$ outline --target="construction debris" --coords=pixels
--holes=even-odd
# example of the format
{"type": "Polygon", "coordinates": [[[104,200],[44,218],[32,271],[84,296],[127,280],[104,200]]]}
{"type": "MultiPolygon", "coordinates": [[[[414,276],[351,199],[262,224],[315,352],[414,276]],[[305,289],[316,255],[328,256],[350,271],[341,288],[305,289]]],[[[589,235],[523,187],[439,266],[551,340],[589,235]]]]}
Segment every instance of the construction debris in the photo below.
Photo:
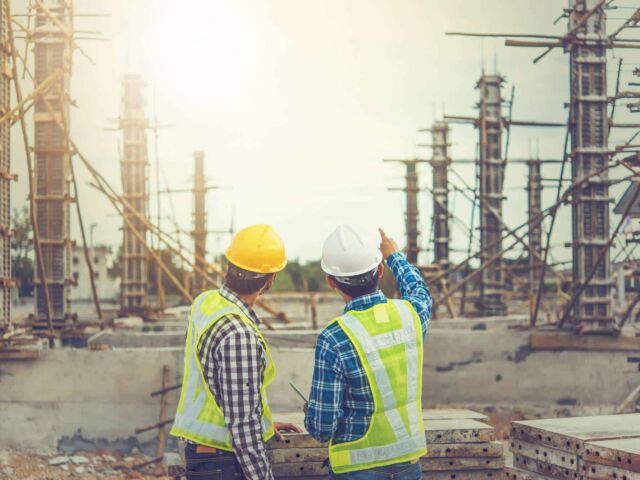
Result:
{"type": "MultiPolygon", "coordinates": [[[[495,433],[493,427],[485,423],[486,418],[483,414],[463,409],[424,410],[423,415],[428,448],[428,453],[420,460],[424,478],[443,480],[476,480],[500,478],[504,464],[502,443],[495,441],[495,433]]],[[[307,432],[299,434],[285,434],[285,442],[274,440],[269,443],[269,453],[275,477],[282,480],[304,478],[308,480],[328,478],[328,472],[325,462],[328,457],[327,445],[318,443],[307,432]]],[[[275,414],[275,420],[291,422],[302,425],[303,419],[301,414],[275,414]]]]}
{"type": "Polygon", "coordinates": [[[508,480],[576,479],[580,478],[610,480],[637,480],[640,476],[640,414],[628,414],[512,422],[510,449],[513,454],[513,468],[506,468],[506,475],[508,480]]]}

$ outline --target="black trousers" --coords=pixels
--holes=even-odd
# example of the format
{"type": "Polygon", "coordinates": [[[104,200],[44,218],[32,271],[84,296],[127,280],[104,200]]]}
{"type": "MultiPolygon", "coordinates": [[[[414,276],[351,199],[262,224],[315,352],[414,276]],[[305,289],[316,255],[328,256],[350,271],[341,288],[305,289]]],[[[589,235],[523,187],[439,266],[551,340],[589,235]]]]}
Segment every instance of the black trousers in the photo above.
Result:
{"type": "Polygon", "coordinates": [[[241,468],[235,456],[232,452],[220,451],[213,453],[196,453],[197,444],[187,443],[185,447],[186,473],[187,480],[246,480],[241,468]]]}

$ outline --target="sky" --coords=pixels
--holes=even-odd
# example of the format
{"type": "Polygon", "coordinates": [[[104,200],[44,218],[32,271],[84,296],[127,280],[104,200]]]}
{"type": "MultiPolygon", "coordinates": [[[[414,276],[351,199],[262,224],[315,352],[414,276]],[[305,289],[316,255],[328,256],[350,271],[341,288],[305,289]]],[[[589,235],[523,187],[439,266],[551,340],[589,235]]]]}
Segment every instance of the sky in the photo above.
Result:
{"type": "MultiPolygon", "coordinates": [[[[83,154],[120,191],[118,144],[121,133],[112,130],[120,113],[121,79],[127,73],[140,73],[146,81],[145,94],[148,115],[164,127],[157,132],[162,189],[191,187],[194,150],[204,150],[208,183],[221,187],[207,194],[208,229],[219,231],[260,223],[271,223],[285,240],[288,256],[305,261],[319,259],[323,239],[339,224],[350,223],[373,241],[377,227],[383,227],[404,246],[404,193],[388,189],[403,186],[403,166],[381,162],[386,158],[431,158],[431,150],[417,145],[429,142],[428,134],[417,132],[445,114],[474,115],[479,92],[474,88],[482,69],[506,76],[505,99],[515,85],[513,119],[566,122],[568,91],[567,55],[557,49],[536,65],[531,62],[540,50],[504,47],[502,40],[444,36],[447,31],[563,34],[566,20],[552,25],[567,2],[555,0],[233,0],[111,0],[107,2],[75,0],[75,13],[104,13],[110,16],[77,18],[75,29],[99,31],[103,41],[78,40],[94,64],[75,51],[71,93],[76,105],[71,112],[71,135],[83,154]]],[[[89,175],[77,166],[81,185],[79,193],[85,224],[95,223],[94,243],[116,246],[121,243],[121,222],[106,199],[88,185],[89,175]]],[[[538,151],[541,158],[561,158],[565,129],[512,128],[509,158],[525,158],[538,151]]],[[[526,166],[513,164],[506,168],[504,219],[512,228],[526,221],[526,166]]],[[[473,165],[455,165],[456,159],[474,159],[478,133],[469,125],[454,125],[451,131],[453,167],[470,184],[475,183],[473,165]]],[[[167,230],[192,228],[192,199],[187,193],[161,197],[161,225],[167,230]]],[[[11,194],[14,208],[26,203],[27,188],[24,148],[16,128],[12,138],[12,166],[20,177],[11,194]]],[[[452,228],[452,249],[466,250],[467,234],[458,224],[469,223],[471,206],[461,195],[452,193],[449,198],[457,222],[452,228]]],[[[570,213],[563,208],[552,240],[554,260],[569,259],[570,213]]],[[[425,190],[419,195],[421,246],[428,250],[433,201],[425,190]]],[[[631,70],[640,63],[640,52],[625,50],[621,86],[633,80],[631,70]]],[[[156,216],[154,141],[149,132],[151,215],[156,216]]],[[[208,240],[210,255],[221,254],[229,240],[228,234],[211,234],[208,240]]],[[[633,11],[622,9],[610,12],[610,31],[633,11]]],[[[430,186],[432,179],[429,165],[420,165],[420,184],[430,186]]],[[[634,131],[613,131],[612,144],[628,138],[634,131]]],[[[554,202],[555,191],[548,187],[543,194],[543,207],[554,202]]],[[[617,120],[638,122],[619,104],[617,120]]],[[[611,58],[609,88],[613,90],[617,58],[611,58]]],[[[542,174],[557,179],[558,166],[546,165],[542,174]]],[[[422,253],[421,262],[431,261],[431,251],[422,253]]],[[[633,0],[618,0],[617,5],[631,7],[633,0]]],[[[74,219],[71,237],[80,240],[74,219]]],[[[624,187],[611,189],[616,198],[624,187]]],[[[462,251],[452,254],[460,260],[464,255],[462,251]]]]}

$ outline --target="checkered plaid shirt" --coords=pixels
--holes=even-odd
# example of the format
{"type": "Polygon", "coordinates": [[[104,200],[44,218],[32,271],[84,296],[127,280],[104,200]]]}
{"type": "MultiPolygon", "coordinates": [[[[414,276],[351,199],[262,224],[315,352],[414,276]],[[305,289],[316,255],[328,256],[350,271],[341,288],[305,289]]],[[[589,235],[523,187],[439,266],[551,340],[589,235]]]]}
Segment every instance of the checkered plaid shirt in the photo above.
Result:
{"type": "MultiPolygon", "coordinates": [[[[230,432],[235,455],[241,466],[247,480],[274,480],[263,439],[261,394],[260,393],[266,361],[266,352],[265,347],[253,328],[235,315],[230,314],[219,321],[203,335],[198,346],[198,354],[202,365],[205,378],[213,394],[225,415],[225,422],[230,432]]],[[[224,286],[219,291],[224,298],[233,303],[256,325],[260,325],[260,318],[252,308],[241,300],[230,290],[224,286]]]]}
{"type": "MultiPolygon", "coordinates": [[[[315,362],[305,426],[308,431],[313,437],[322,442],[332,439],[336,443],[355,441],[363,437],[367,430],[374,410],[374,399],[362,364],[352,343],[342,329],[336,322],[324,329],[318,336],[315,353],[315,362]]],[[[423,338],[425,337],[432,308],[432,299],[427,286],[418,269],[410,264],[399,252],[388,256],[387,262],[398,284],[402,298],[409,301],[415,309],[421,321],[423,338]]],[[[386,303],[387,299],[381,291],[353,299],[345,306],[344,311],[365,310],[382,303],[386,303]]]]}

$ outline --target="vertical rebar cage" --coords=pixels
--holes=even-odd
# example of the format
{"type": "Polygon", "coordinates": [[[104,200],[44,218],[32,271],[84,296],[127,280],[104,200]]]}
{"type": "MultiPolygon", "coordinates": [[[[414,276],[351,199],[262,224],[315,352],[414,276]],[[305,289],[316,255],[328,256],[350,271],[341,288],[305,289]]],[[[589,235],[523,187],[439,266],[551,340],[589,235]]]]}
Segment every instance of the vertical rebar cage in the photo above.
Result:
{"type": "Polygon", "coordinates": [[[431,161],[432,173],[433,216],[434,246],[434,262],[441,265],[446,270],[449,264],[449,241],[450,243],[448,200],[448,171],[450,160],[448,153],[449,143],[449,125],[445,122],[435,122],[431,128],[433,156],[431,161]]]}
{"type": "Polygon", "coordinates": [[[542,273],[543,260],[542,259],[542,234],[541,211],[542,177],[541,179],[541,162],[536,159],[531,159],[528,162],[527,198],[528,216],[528,240],[530,249],[529,254],[529,282],[530,304],[532,310],[539,287],[540,277],[542,273]]]}
{"type": "Polygon", "coordinates": [[[410,161],[406,163],[406,210],[405,214],[406,236],[406,248],[407,260],[413,264],[417,263],[419,252],[418,238],[419,234],[418,227],[418,207],[417,196],[419,189],[417,166],[415,161],[410,161]]]}
{"type": "Polygon", "coordinates": [[[123,189],[123,197],[130,208],[124,208],[121,292],[121,314],[145,314],[148,308],[147,294],[148,286],[148,257],[144,242],[139,239],[138,234],[146,241],[147,227],[138,215],[146,220],[148,212],[147,205],[148,201],[147,188],[148,163],[146,130],[149,125],[144,113],[143,81],[140,75],[126,75],[123,79],[122,115],[120,121],[123,138],[123,148],[121,162],[121,170],[123,189]]]}
{"type": "Polygon", "coordinates": [[[206,191],[204,169],[204,152],[200,151],[196,151],[193,155],[194,159],[194,184],[193,188],[194,202],[194,227],[193,234],[195,258],[195,265],[193,289],[194,296],[202,292],[205,288],[205,283],[203,274],[206,270],[206,260],[205,262],[207,231],[206,224],[205,201],[206,191]]]}
{"type": "Polygon", "coordinates": [[[70,177],[69,164],[70,158],[67,134],[69,127],[70,80],[72,51],[71,46],[72,19],[70,2],[60,0],[42,1],[43,7],[36,8],[36,19],[34,37],[35,72],[34,77],[35,89],[56,70],[62,70],[63,74],[44,95],[36,99],[34,109],[35,202],[35,213],[40,239],[45,278],[41,279],[36,269],[36,325],[40,325],[47,317],[47,308],[44,289],[48,287],[54,326],[64,323],[70,313],[69,288],[71,281],[70,275],[71,245],[70,235],[69,188],[70,177]]]}
{"type": "MultiPolygon", "coordinates": [[[[11,289],[13,284],[11,270],[11,220],[10,185],[12,178],[10,170],[10,119],[6,118],[4,122],[0,123],[0,248],[1,252],[0,269],[1,293],[0,332],[7,331],[11,328],[11,289]]],[[[3,67],[0,73],[0,115],[5,115],[10,109],[10,78],[8,65],[10,61],[8,26],[9,19],[6,4],[3,0],[0,4],[0,42],[4,47],[0,49],[0,63],[3,67]]]]}
{"type": "MultiPolygon", "coordinates": [[[[608,139],[609,135],[606,60],[608,44],[605,13],[601,5],[585,22],[584,17],[599,4],[597,0],[572,0],[573,6],[569,19],[569,40],[566,47],[570,52],[572,181],[576,182],[593,173],[604,168],[609,162],[608,139]]],[[[609,183],[607,170],[592,178],[572,196],[573,288],[575,292],[584,285],[609,237],[609,183]]],[[[612,311],[612,285],[610,256],[607,250],[592,279],[579,296],[574,306],[572,320],[582,332],[611,332],[616,329],[612,311]]]]}
{"type": "Polygon", "coordinates": [[[480,93],[479,110],[480,154],[479,164],[480,186],[479,191],[480,211],[481,263],[483,270],[480,279],[480,298],[477,305],[481,315],[503,315],[507,312],[503,296],[504,292],[504,275],[501,258],[502,244],[502,211],[504,164],[502,156],[502,136],[504,128],[502,113],[502,100],[501,91],[504,80],[501,76],[483,74],[477,84],[480,93]]]}

